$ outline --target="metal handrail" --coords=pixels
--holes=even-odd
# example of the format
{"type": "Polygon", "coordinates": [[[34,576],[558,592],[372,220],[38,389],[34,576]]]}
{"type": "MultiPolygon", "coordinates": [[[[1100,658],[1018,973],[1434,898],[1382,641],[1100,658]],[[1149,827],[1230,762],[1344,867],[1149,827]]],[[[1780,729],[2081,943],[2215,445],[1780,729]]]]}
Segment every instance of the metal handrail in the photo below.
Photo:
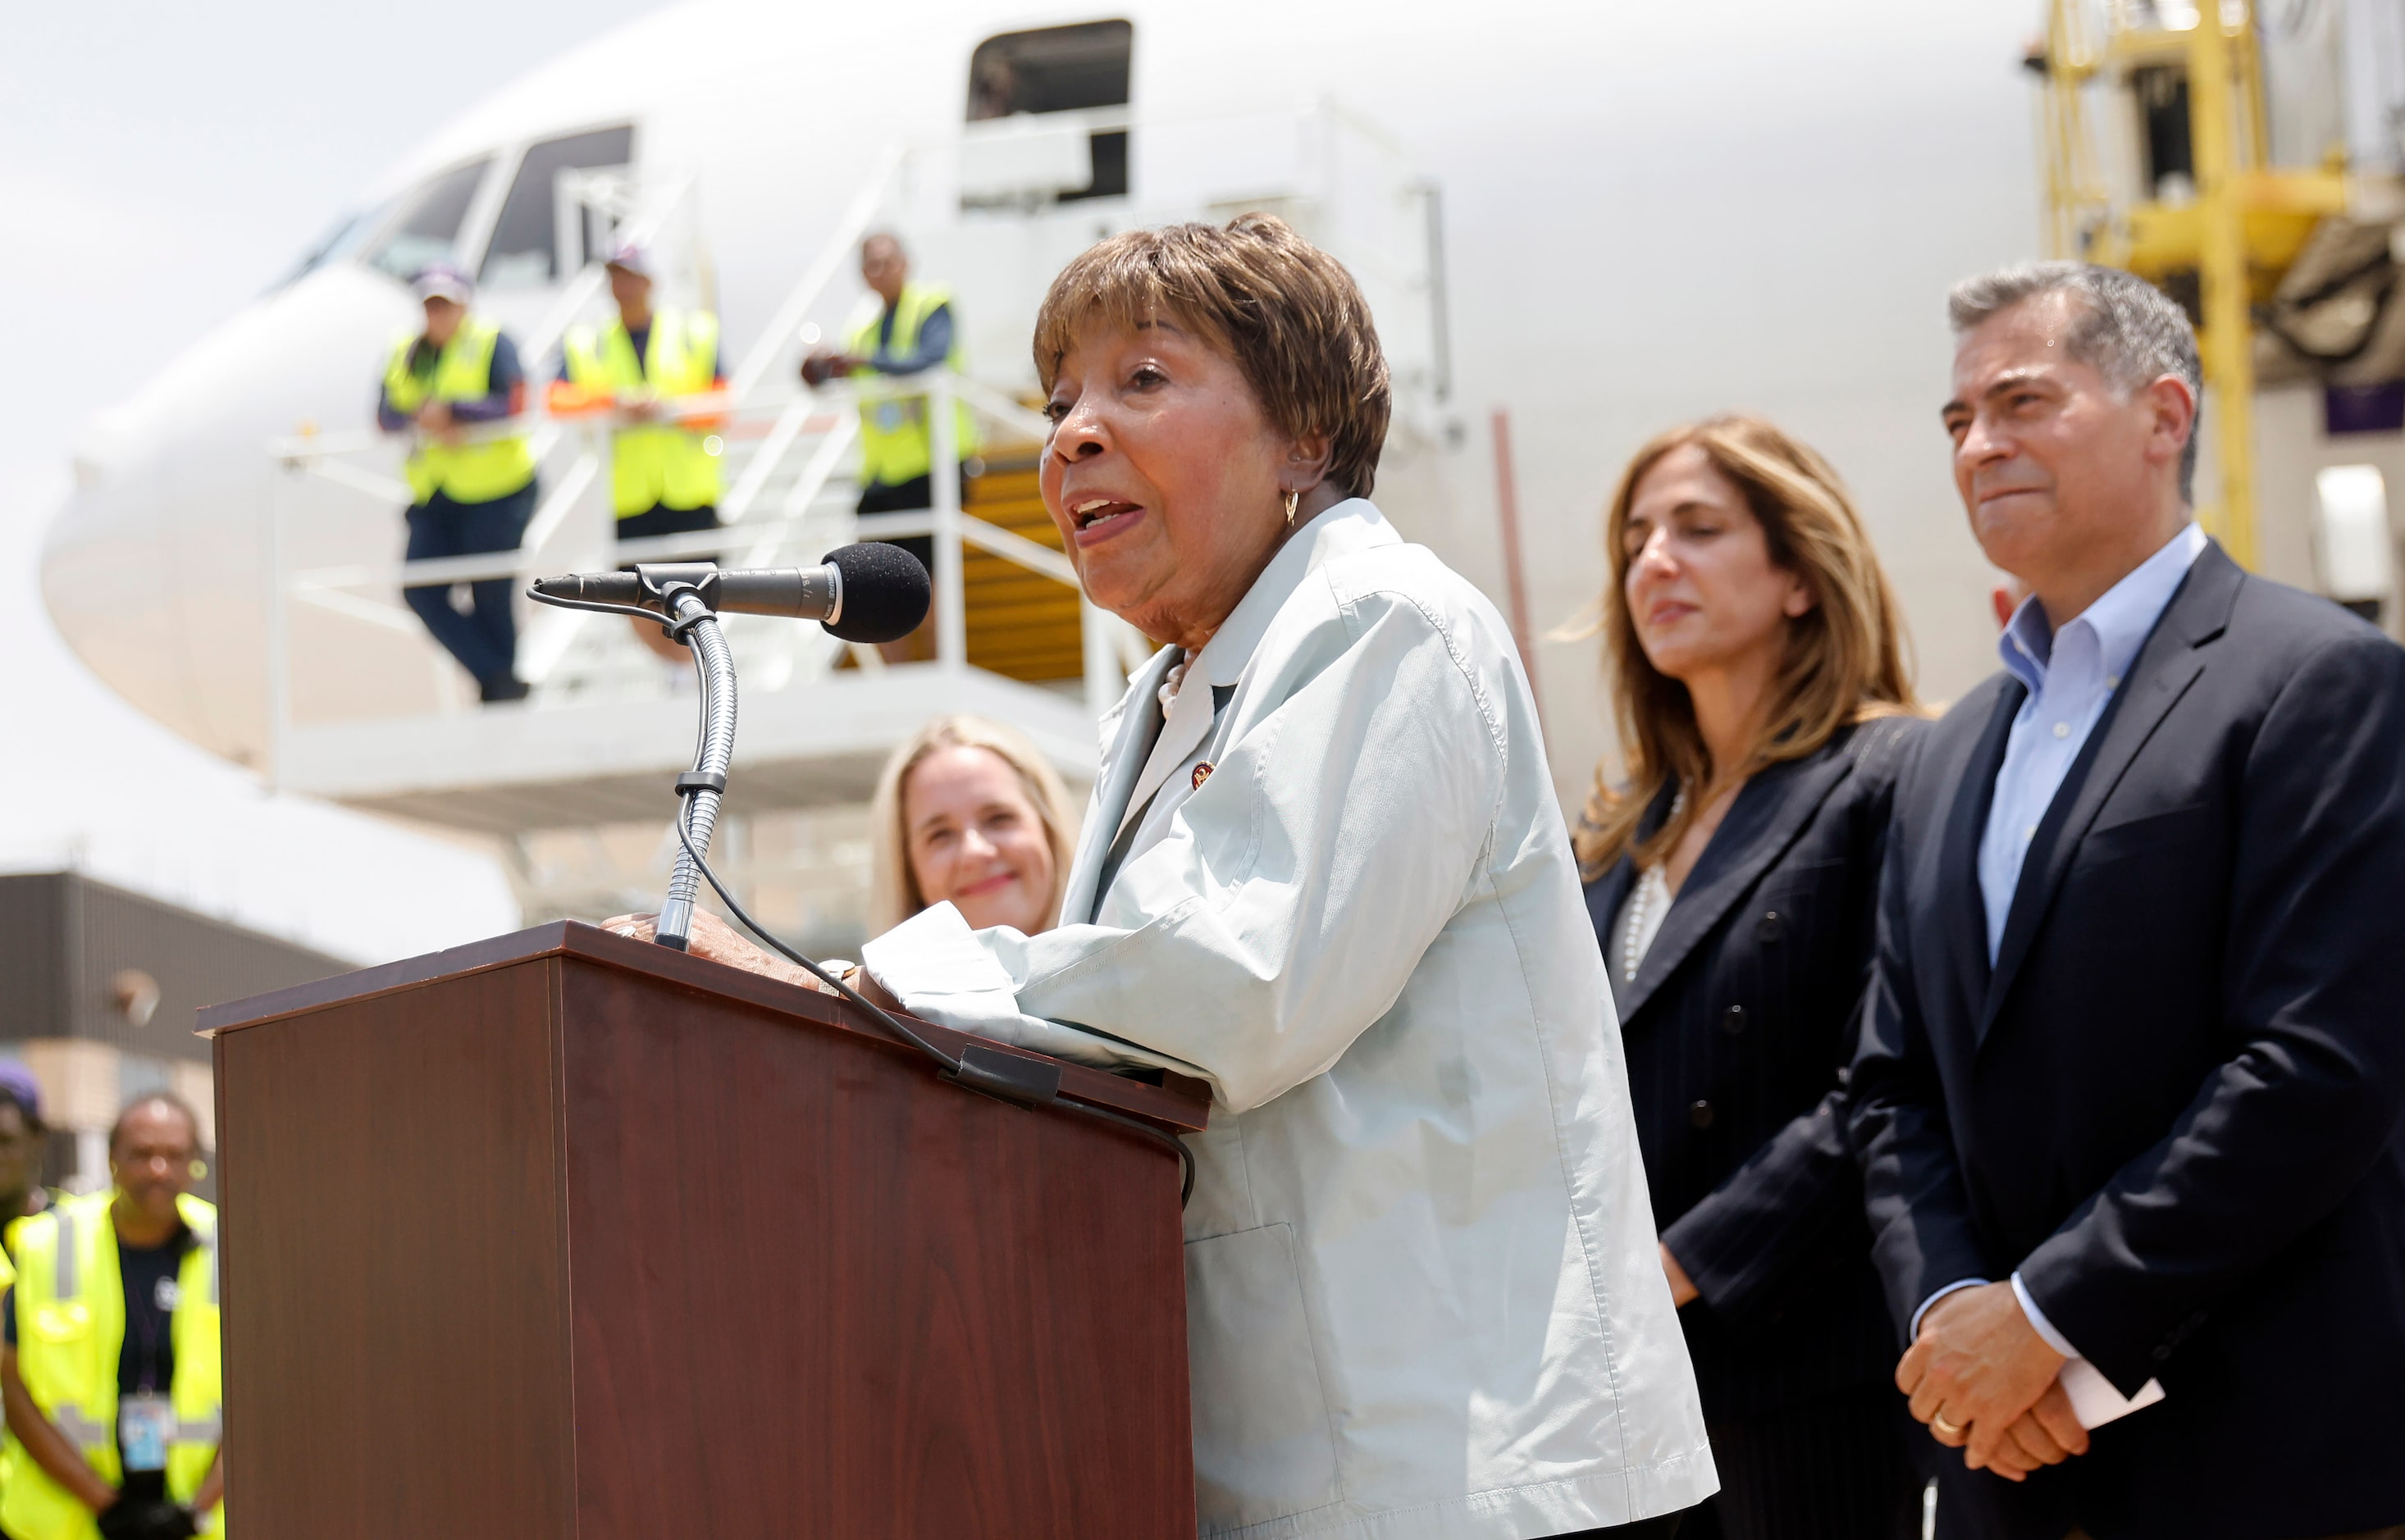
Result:
{"type": "MultiPolygon", "coordinates": [[[[292,590],[338,591],[365,588],[446,585],[543,574],[558,565],[526,548],[509,552],[378,564],[353,564],[304,569],[288,574],[292,590]]],[[[1073,563],[1061,553],[988,521],[963,514],[962,534],[966,542],[1072,588],[1079,583],[1073,563]]],[[[724,528],[617,540],[606,554],[614,561],[703,559],[725,551],[728,530],[724,528]]],[[[931,535],[936,523],[931,511],[912,511],[860,516],[856,530],[863,539],[884,539],[931,535]]],[[[804,517],[743,525],[755,553],[806,533],[816,522],[804,517]]],[[[748,556],[744,565],[755,565],[767,555],[748,556]]]]}
{"type": "Polygon", "coordinates": [[[728,524],[740,522],[794,442],[800,437],[811,414],[809,399],[796,397],[781,412],[767,435],[746,466],[745,471],[719,503],[722,521],[728,524]]]}
{"type": "MultiPolygon", "coordinates": [[[[473,555],[324,567],[286,573],[288,588],[327,590],[451,584],[536,574],[556,566],[557,558],[541,553],[571,502],[599,471],[599,455],[588,451],[571,469],[569,480],[544,498],[517,550],[473,555]]],[[[730,519],[719,529],[612,541],[607,552],[614,560],[703,556],[726,548],[726,528],[741,528],[753,547],[772,547],[810,523],[800,511],[830,480],[858,418],[852,413],[830,413],[825,434],[842,442],[822,448],[775,520],[730,519]]],[[[963,377],[938,371],[911,378],[907,394],[960,399],[972,412],[1034,436],[1049,430],[1046,420],[1006,394],[963,377]]],[[[270,452],[288,464],[307,458],[312,469],[355,490],[381,491],[384,479],[336,459],[340,450],[381,446],[381,435],[326,436],[274,440],[270,452]],[[358,485],[353,477],[374,480],[373,488],[358,485]]],[[[989,522],[962,513],[961,535],[968,543],[1072,587],[1078,583],[1074,566],[1064,554],[989,522]]],[[[796,397],[781,405],[773,429],[744,471],[747,481],[772,452],[782,456],[820,411],[810,397],[796,397]]],[[[933,534],[939,519],[933,511],[862,516],[856,524],[863,538],[933,534]]],[[[891,388],[880,381],[842,381],[822,388],[855,399],[888,394],[891,388]]],[[[678,415],[725,415],[728,410],[722,399],[715,413],[689,412],[678,415]]],[[[408,489],[394,482],[391,488],[403,498],[408,489]]],[[[737,412],[766,412],[765,403],[737,412]]],[[[763,485],[773,466],[759,475],[763,485]]]]}
{"type": "MultiPolygon", "coordinates": [[[[729,416],[742,410],[729,391],[711,391],[659,399],[645,416],[625,410],[600,409],[561,417],[552,413],[541,395],[530,392],[527,407],[509,417],[487,423],[462,424],[455,430],[458,443],[480,443],[513,436],[527,436],[531,452],[538,460],[546,456],[558,430],[572,424],[614,427],[729,416]]],[[[380,428],[316,432],[271,437],[266,442],[267,455],[291,469],[306,469],[327,459],[389,447],[414,435],[415,429],[387,432],[380,428]]]]}
{"type": "MultiPolygon", "coordinates": [[[[528,545],[511,551],[411,561],[359,563],[304,569],[289,574],[293,586],[332,590],[363,588],[446,585],[549,573],[559,562],[528,545]]],[[[729,540],[726,527],[617,540],[593,557],[620,561],[701,559],[724,550],[729,540]]],[[[744,525],[743,532],[760,544],[801,534],[812,521],[803,518],[744,525]]]]}

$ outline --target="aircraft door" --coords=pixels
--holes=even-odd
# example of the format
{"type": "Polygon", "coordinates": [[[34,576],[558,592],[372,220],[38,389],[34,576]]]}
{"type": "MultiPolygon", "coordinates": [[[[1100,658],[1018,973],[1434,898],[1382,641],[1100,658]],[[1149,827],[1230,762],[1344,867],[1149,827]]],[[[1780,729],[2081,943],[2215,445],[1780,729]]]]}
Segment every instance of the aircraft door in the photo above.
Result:
{"type": "Polygon", "coordinates": [[[580,232],[573,222],[564,231],[558,215],[556,179],[562,171],[621,167],[633,161],[633,126],[618,125],[535,142],[526,150],[496,221],[479,277],[480,285],[496,288],[544,287],[559,280],[569,270],[598,255],[607,237],[602,216],[589,207],[576,211],[582,222],[580,250],[562,252],[562,237],[580,232]]]}
{"type": "Polygon", "coordinates": [[[1111,20],[1005,34],[986,39],[971,54],[967,121],[994,128],[972,132],[964,143],[962,198],[965,207],[1017,206],[1125,196],[1130,193],[1129,140],[1124,115],[1109,112],[1131,102],[1132,25],[1125,20],[1111,20]],[[1079,136],[1073,120],[1056,131],[1048,123],[1004,124],[1003,120],[1084,112],[1106,120],[1079,136]],[[1060,159],[1065,150],[1079,165],[1060,159]]]}

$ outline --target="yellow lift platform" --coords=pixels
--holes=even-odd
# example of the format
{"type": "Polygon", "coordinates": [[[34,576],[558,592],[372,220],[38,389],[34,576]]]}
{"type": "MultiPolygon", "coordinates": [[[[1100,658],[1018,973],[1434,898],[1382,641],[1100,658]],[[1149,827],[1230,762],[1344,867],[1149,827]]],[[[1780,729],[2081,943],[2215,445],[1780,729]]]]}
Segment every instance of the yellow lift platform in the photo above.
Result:
{"type": "Polygon", "coordinates": [[[2106,0],[2100,29],[2084,0],[2051,0],[2045,43],[2025,63],[2043,78],[2044,190],[2049,254],[2124,268],[2163,287],[2198,316],[2202,371],[2213,399],[2220,494],[2199,516],[2238,561],[2252,567],[2257,562],[2253,399],[2254,307],[2267,302],[2322,220],[2347,211],[2346,167],[2340,152],[2310,168],[2274,167],[2269,153],[2261,57],[2254,0],[2106,0]],[[2128,121],[2136,151],[2135,195],[2117,199],[2103,171],[2089,119],[2089,86],[2102,78],[2128,121]]]}

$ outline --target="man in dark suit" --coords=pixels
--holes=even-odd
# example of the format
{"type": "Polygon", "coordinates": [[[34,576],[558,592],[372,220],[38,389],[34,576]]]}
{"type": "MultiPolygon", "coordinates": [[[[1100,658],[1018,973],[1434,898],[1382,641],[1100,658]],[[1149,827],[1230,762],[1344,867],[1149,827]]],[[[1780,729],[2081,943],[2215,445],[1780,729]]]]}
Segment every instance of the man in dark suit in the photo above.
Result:
{"type": "Polygon", "coordinates": [[[1878,954],[1851,1082],[1852,1122],[1888,1302],[1910,1342],[1896,1373],[1916,1417],[1966,1458],[1945,1465],[1942,1533],[2246,1540],[2382,1533],[2405,1521],[2398,1396],[2405,1379],[2405,653],[2340,607],[2246,574],[2193,526],[2189,493],[2200,378],[2194,335],[2175,304],[2126,273],[2051,262],[1970,280],[1951,297],[1958,348],[1946,416],[1971,527],[1990,558],[2031,588],[2002,641],[2007,669],[1974,690],[1927,735],[1897,791],[1883,879],[1878,954]]]}

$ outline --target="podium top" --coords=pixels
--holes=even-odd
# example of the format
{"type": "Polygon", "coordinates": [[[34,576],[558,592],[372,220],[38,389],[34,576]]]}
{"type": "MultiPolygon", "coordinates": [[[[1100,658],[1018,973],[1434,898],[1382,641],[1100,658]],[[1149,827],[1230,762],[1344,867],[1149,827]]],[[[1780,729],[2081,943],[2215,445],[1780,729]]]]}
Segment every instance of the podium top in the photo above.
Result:
{"type": "MultiPolygon", "coordinates": [[[[363,999],[412,990],[461,976],[557,956],[654,977],[787,1015],[816,1028],[850,1033],[916,1058],[918,1053],[866,1019],[840,997],[777,980],[571,920],[561,920],[440,951],[211,1006],[198,1011],[198,1035],[210,1038],[363,999]]],[[[1200,1131],[1206,1126],[1210,1093],[1201,1080],[1164,1073],[1158,1084],[1057,1059],[1012,1045],[995,1043],[1001,1053],[1062,1066],[1061,1095],[1144,1120],[1172,1134],[1200,1131]]],[[[921,1035],[955,1056],[963,1044],[984,1041],[920,1018],[907,1017],[921,1035]]]]}

